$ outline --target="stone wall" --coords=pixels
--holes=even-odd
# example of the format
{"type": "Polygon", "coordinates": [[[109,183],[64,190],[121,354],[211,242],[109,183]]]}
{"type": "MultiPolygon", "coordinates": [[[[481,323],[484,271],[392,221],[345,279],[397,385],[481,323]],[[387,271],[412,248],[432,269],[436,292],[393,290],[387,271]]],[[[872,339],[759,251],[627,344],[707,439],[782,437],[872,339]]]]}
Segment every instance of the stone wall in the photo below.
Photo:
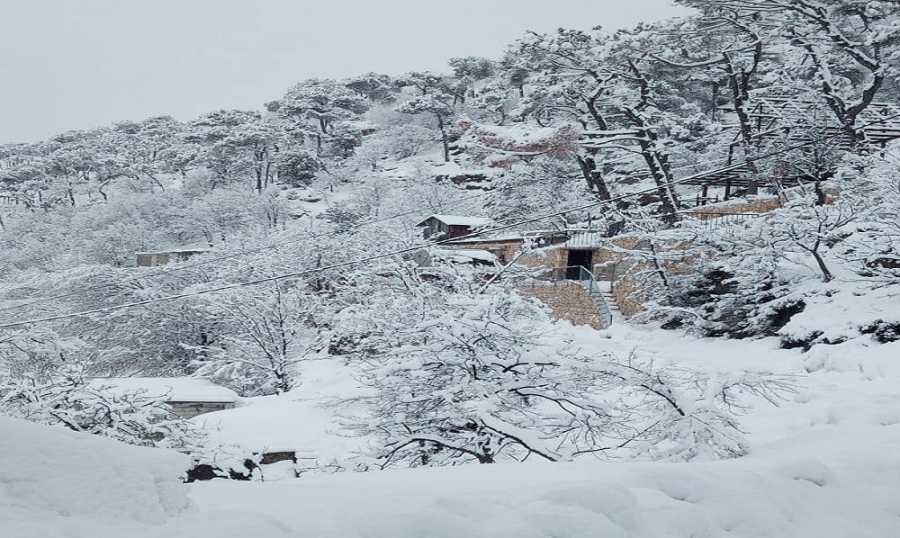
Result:
{"type": "Polygon", "coordinates": [[[558,247],[549,247],[532,251],[522,256],[517,263],[522,266],[535,269],[540,268],[550,269],[566,267],[568,259],[566,250],[558,247]]]}
{"type": "Polygon", "coordinates": [[[776,196],[760,196],[753,198],[745,198],[735,199],[719,203],[696,207],[687,212],[699,220],[710,220],[718,217],[716,215],[728,215],[752,213],[758,214],[770,212],[782,207],[782,201],[776,196]]]}
{"type": "Polygon", "coordinates": [[[506,264],[513,260],[523,243],[521,240],[498,240],[496,241],[466,241],[447,243],[445,247],[461,250],[482,250],[487,251],[493,254],[497,257],[499,263],[506,264]]]}
{"type": "Polygon", "coordinates": [[[148,267],[159,266],[178,261],[185,261],[196,255],[206,253],[206,250],[178,250],[180,251],[162,252],[144,252],[136,254],[136,265],[139,267],[148,267]]]}
{"type": "MultiPolygon", "coordinates": [[[[642,243],[640,238],[629,235],[621,235],[610,240],[616,248],[600,248],[594,250],[594,273],[599,280],[607,280],[612,282],[612,295],[622,315],[626,317],[631,317],[643,311],[645,302],[653,299],[641,281],[654,277],[650,274],[655,268],[652,262],[645,260],[643,256],[618,251],[617,249],[628,251],[642,251],[650,254],[649,246],[642,243]]],[[[675,257],[663,263],[663,268],[667,274],[686,274],[695,268],[697,254],[692,244],[682,241],[655,242],[656,249],[659,254],[690,251],[691,259],[675,257]]]]}
{"type": "Polygon", "coordinates": [[[199,415],[233,408],[235,404],[231,402],[165,402],[172,407],[174,413],[179,417],[186,419],[192,418],[199,415]]]}
{"type": "MultiPolygon", "coordinates": [[[[510,263],[522,249],[524,244],[524,239],[499,239],[495,240],[464,241],[448,243],[444,246],[450,248],[464,250],[483,250],[493,253],[502,264],[510,263]]],[[[565,238],[560,239],[556,238],[554,246],[546,246],[532,250],[518,259],[517,264],[531,268],[556,268],[567,267],[567,251],[560,247],[565,238]]]]}
{"type": "Polygon", "coordinates": [[[139,253],[136,257],[136,265],[139,267],[150,267],[166,265],[171,261],[169,253],[139,253]]]}
{"type": "MultiPolygon", "coordinates": [[[[759,214],[768,213],[783,207],[783,200],[776,195],[758,195],[732,199],[719,203],[696,207],[687,212],[700,220],[708,220],[717,218],[717,215],[728,215],[752,213],[759,214]]],[[[825,204],[832,204],[840,195],[840,189],[831,184],[825,183],[822,189],[825,195],[825,204]]],[[[797,187],[785,189],[783,194],[789,199],[794,199],[812,191],[813,186],[809,185],[804,189],[797,187]]]]}
{"type": "Polygon", "coordinates": [[[568,321],[577,326],[587,325],[599,330],[605,328],[605,321],[600,315],[592,298],[586,289],[580,283],[569,281],[548,283],[537,283],[532,286],[525,286],[518,288],[521,294],[539,300],[550,308],[555,318],[568,321]]]}

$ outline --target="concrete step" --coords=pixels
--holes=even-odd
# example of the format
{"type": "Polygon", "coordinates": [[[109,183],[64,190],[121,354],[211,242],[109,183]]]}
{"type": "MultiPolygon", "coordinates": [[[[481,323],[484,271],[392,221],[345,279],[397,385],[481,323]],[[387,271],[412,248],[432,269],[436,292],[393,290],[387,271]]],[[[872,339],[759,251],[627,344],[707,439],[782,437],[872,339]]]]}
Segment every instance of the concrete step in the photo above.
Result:
{"type": "Polygon", "coordinates": [[[617,310],[619,309],[614,296],[608,293],[604,293],[600,295],[607,304],[611,310],[617,310]]]}

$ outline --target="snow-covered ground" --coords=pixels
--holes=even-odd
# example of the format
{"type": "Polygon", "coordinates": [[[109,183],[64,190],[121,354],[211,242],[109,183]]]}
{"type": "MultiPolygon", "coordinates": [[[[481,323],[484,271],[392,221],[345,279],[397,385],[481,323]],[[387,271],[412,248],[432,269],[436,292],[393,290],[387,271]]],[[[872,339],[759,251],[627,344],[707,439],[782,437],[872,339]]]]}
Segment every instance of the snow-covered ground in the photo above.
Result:
{"type": "MultiPolygon", "coordinates": [[[[191,420],[208,435],[205,444],[213,449],[220,448],[224,457],[234,454],[242,454],[287,451],[296,451],[303,468],[322,467],[339,462],[343,463],[349,455],[365,450],[366,440],[352,435],[348,428],[353,421],[355,406],[345,400],[365,395],[365,391],[355,379],[351,370],[337,360],[312,360],[301,365],[299,378],[301,386],[287,394],[244,399],[238,407],[227,411],[204,414],[191,420]]],[[[287,473],[275,472],[275,468],[267,465],[266,481],[285,477],[287,473]]]]}
{"type": "MultiPolygon", "coordinates": [[[[286,526],[286,536],[580,536],[681,537],[696,536],[795,537],[900,536],[900,363],[900,343],[881,345],[862,337],[837,346],[819,346],[809,353],[779,349],[777,340],[737,341],[698,338],[675,332],[621,324],[602,334],[582,327],[567,331],[579,346],[625,355],[632,352],[661,364],[671,363],[711,372],[766,370],[793,376],[798,393],[775,405],[759,400],[741,421],[751,445],[751,455],[738,460],[695,463],[629,463],[582,461],[576,463],[478,466],[451,469],[305,475],[301,479],[246,483],[222,481],[192,485],[191,496],[200,512],[247,510],[286,526]]],[[[335,410],[314,403],[358,391],[348,372],[320,364],[308,373],[308,380],[295,396],[262,399],[240,409],[207,415],[206,424],[219,423],[218,436],[229,439],[263,437],[337,457],[337,451],[355,448],[329,417],[335,410]]]]}
{"type": "MultiPolygon", "coordinates": [[[[256,482],[214,481],[182,486],[177,483],[179,457],[160,450],[135,449],[108,441],[9,420],[0,423],[0,516],[13,538],[60,536],[103,538],[107,536],[220,538],[224,536],[309,537],[442,537],[446,536],[587,537],[880,537],[900,535],[900,342],[881,345],[862,337],[836,346],[818,346],[808,353],[779,349],[777,340],[735,341],[696,338],[677,332],[620,324],[603,333],[580,327],[566,331],[578,346],[621,354],[635,353],[663,364],[672,363],[709,371],[767,370],[795,376],[798,393],[776,406],[759,400],[741,420],[751,445],[751,455],[737,460],[689,463],[579,461],[574,463],[470,466],[456,468],[307,474],[299,478],[256,482]]],[[[241,407],[193,419],[210,433],[210,443],[237,444],[256,450],[294,449],[327,461],[363,448],[365,440],[349,437],[340,426],[354,409],[330,405],[337,398],[364,394],[350,369],[332,361],[312,361],[305,366],[302,386],[287,395],[245,400],[241,407]]]]}
{"type": "Polygon", "coordinates": [[[114,537],[130,536],[137,529],[150,529],[166,523],[188,508],[186,490],[177,481],[188,459],[174,452],[129,446],[107,439],[44,426],[0,416],[0,536],[11,538],[114,537]]]}
{"type": "Polygon", "coordinates": [[[897,537],[900,529],[900,428],[875,433],[875,427],[804,435],[741,460],[691,464],[657,463],[594,463],[475,466],[451,469],[320,475],[292,482],[266,483],[206,483],[193,486],[192,497],[201,510],[231,511],[249,508],[286,526],[285,537],[448,537],[471,536],[508,537],[751,537],[897,537]],[[842,435],[851,433],[857,440],[876,435],[879,443],[847,442],[842,435]]]}

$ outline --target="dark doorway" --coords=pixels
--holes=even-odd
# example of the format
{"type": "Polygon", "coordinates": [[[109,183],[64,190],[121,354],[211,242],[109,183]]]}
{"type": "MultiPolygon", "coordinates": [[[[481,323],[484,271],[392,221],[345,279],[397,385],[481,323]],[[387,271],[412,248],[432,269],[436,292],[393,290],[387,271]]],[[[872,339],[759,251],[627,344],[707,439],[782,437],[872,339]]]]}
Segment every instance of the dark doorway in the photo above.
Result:
{"type": "Polygon", "coordinates": [[[592,264],[592,258],[593,252],[590,250],[568,250],[568,257],[566,278],[570,280],[581,280],[583,277],[579,268],[582,267],[589,271],[591,270],[592,264]]]}

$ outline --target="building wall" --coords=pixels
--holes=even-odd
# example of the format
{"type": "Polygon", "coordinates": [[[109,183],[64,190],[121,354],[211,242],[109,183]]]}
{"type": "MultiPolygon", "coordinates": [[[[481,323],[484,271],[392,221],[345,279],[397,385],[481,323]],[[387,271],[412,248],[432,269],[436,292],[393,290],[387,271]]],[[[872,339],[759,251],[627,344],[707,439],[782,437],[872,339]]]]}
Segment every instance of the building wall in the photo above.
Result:
{"type": "Polygon", "coordinates": [[[549,307],[556,319],[565,320],[577,326],[587,325],[599,330],[605,328],[605,322],[599,313],[596,305],[584,286],[579,283],[570,281],[557,282],[520,287],[519,292],[523,295],[537,299],[549,307]]]}
{"type": "Polygon", "coordinates": [[[137,255],[136,264],[140,267],[151,267],[164,265],[170,262],[170,256],[166,253],[143,253],[137,255]]]}
{"type": "Polygon", "coordinates": [[[188,419],[202,414],[234,408],[235,404],[232,402],[167,402],[168,405],[172,407],[174,413],[181,418],[188,419]]]}
{"type": "Polygon", "coordinates": [[[429,218],[423,226],[423,235],[425,239],[427,239],[437,235],[442,235],[448,233],[448,226],[442,222],[434,218],[429,218]]]}
{"type": "Polygon", "coordinates": [[[465,236],[471,233],[471,229],[469,226],[449,225],[446,238],[453,238],[465,236]]]}
{"type": "Polygon", "coordinates": [[[176,261],[185,261],[196,255],[205,253],[207,251],[201,250],[194,251],[186,250],[184,251],[162,252],[156,252],[140,253],[136,255],[136,266],[143,267],[161,266],[176,261]]]}
{"type": "Polygon", "coordinates": [[[562,268],[567,267],[568,256],[568,252],[564,249],[557,247],[550,247],[542,249],[534,250],[522,256],[517,263],[529,268],[545,268],[549,269],[562,268]]]}
{"type": "Polygon", "coordinates": [[[485,250],[497,256],[498,262],[505,265],[514,259],[516,254],[522,246],[522,240],[506,240],[504,241],[488,241],[468,242],[454,243],[446,245],[449,248],[464,250],[485,250]]]}
{"type": "Polygon", "coordinates": [[[768,196],[751,199],[736,199],[725,202],[697,207],[687,212],[700,220],[708,220],[717,218],[717,215],[728,215],[748,213],[767,213],[782,207],[782,201],[776,196],[768,196]]]}

